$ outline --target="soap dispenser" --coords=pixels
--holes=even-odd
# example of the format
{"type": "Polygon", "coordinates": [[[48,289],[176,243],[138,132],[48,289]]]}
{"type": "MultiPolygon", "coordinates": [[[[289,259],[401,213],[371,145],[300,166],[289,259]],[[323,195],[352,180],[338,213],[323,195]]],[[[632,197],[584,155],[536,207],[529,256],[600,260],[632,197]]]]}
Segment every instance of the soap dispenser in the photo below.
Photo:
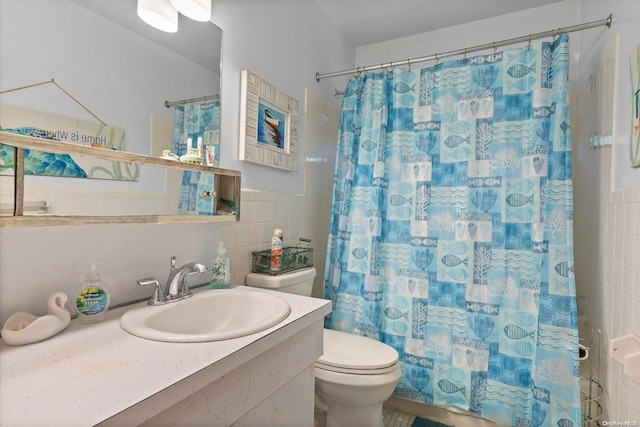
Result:
{"type": "Polygon", "coordinates": [[[75,306],[79,323],[92,323],[102,321],[106,315],[110,302],[110,291],[106,283],[101,280],[96,270],[96,262],[92,262],[91,269],[87,275],[85,282],[79,286],[75,294],[75,306]]]}
{"type": "Polygon", "coordinates": [[[209,288],[216,289],[230,288],[230,261],[227,255],[227,251],[223,241],[219,241],[214,260],[212,270],[212,279],[209,288]]]}

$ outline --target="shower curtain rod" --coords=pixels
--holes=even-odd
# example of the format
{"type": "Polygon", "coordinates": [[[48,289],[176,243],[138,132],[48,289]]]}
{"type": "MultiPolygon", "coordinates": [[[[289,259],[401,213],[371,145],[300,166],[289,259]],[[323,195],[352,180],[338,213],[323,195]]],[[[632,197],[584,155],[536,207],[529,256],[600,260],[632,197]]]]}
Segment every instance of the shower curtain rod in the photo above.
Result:
{"type": "Polygon", "coordinates": [[[396,66],[409,65],[416,63],[434,60],[437,62],[441,59],[462,54],[465,55],[469,53],[489,49],[494,49],[504,46],[522,42],[530,42],[534,40],[552,36],[556,37],[561,34],[583,30],[601,26],[606,26],[610,29],[612,22],[612,14],[608,14],[610,15],[605,19],[542,32],[485,44],[431,55],[422,57],[366,66],[353,69],[321,74],[317,72],[315,77],[318,82],[324,78],[334,77],[351,74],[356,74],[368,71],[386,68],[392,68],[396,66]]]}
{"type": "Polygon", "coordinates": [[[186,104],[194,102],[198,102],[203,101],[219,99],[219,94],[214,94],[216,95],[205,96],[197,98],[187,99],[176,101],[165,101],[164,104],[166,108],[169,108],[176,105],[182,104],[186,104]]]}

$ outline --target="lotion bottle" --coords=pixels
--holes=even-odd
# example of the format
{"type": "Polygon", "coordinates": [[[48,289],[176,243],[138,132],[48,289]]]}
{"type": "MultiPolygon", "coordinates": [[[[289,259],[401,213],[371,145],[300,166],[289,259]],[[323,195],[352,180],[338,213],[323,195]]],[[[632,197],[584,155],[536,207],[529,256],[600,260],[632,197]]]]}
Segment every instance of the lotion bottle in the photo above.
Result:
{"type": "Polygon", "coordinates": [[[219,241],[212,268],[212,274],[210,288],[215,289],[221,289],[230,288],[230,261],[227,255],[227,251],[223,241],[219,241]]]}
{"type": "Polygon", "coordinates": [[[92,262],[91,269],[87,275],[85,282],[79,286],[75,294],[75,306],[79,323],[93,323],[103,321],[110,305],[110,291],[106,283],[101,280],[96,270],[96,262],[92,262]]]}

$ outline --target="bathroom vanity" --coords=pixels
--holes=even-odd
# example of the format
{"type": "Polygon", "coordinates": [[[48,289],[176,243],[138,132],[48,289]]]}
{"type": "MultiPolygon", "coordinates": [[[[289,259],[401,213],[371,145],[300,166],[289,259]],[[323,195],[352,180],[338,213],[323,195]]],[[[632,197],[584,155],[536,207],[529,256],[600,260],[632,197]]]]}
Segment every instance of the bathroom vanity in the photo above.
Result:
{"type": "MultiPolygon", "coordinates": [[[[291,314],[278,325],[258,333],[229,340],[200,343],[169,343],[142,339],[124,332],[119,323],[121,315],[135,305],[109,310],[106,321],[96,324],[82,325],[73,320],[69,328],[48,340],[25,346],[0,345],[0,426],[75,426],[192,425],[233,426],[269,425],[288,426],[312,426],[314,409],[314,362],[322,354],[323,318],[332,311],[330,301],[289,294],[278,293],[291,307],[291,314]]],[[[256,292],[271,292],[266,290],[252,289],[256,292]]]]}

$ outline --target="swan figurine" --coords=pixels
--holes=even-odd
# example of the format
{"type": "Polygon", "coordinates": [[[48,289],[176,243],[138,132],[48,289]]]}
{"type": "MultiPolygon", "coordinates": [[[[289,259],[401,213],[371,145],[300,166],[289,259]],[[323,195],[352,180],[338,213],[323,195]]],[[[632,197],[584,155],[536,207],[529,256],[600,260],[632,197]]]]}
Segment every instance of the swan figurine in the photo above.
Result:
{"type": "Polygon", "coordinates": [[[71,318],[68,310],[64,306],[68,299],[67,295],[61,291],[50,295],[48,302],[48,314],[40,317],[24,312],[19,312],[12,315],[6,320],[0,332],[2,336],[2,340],[9,345],[20,345],[33,343],[44,340],[53,336],[64,330],[69,326],[71,318]]]}

